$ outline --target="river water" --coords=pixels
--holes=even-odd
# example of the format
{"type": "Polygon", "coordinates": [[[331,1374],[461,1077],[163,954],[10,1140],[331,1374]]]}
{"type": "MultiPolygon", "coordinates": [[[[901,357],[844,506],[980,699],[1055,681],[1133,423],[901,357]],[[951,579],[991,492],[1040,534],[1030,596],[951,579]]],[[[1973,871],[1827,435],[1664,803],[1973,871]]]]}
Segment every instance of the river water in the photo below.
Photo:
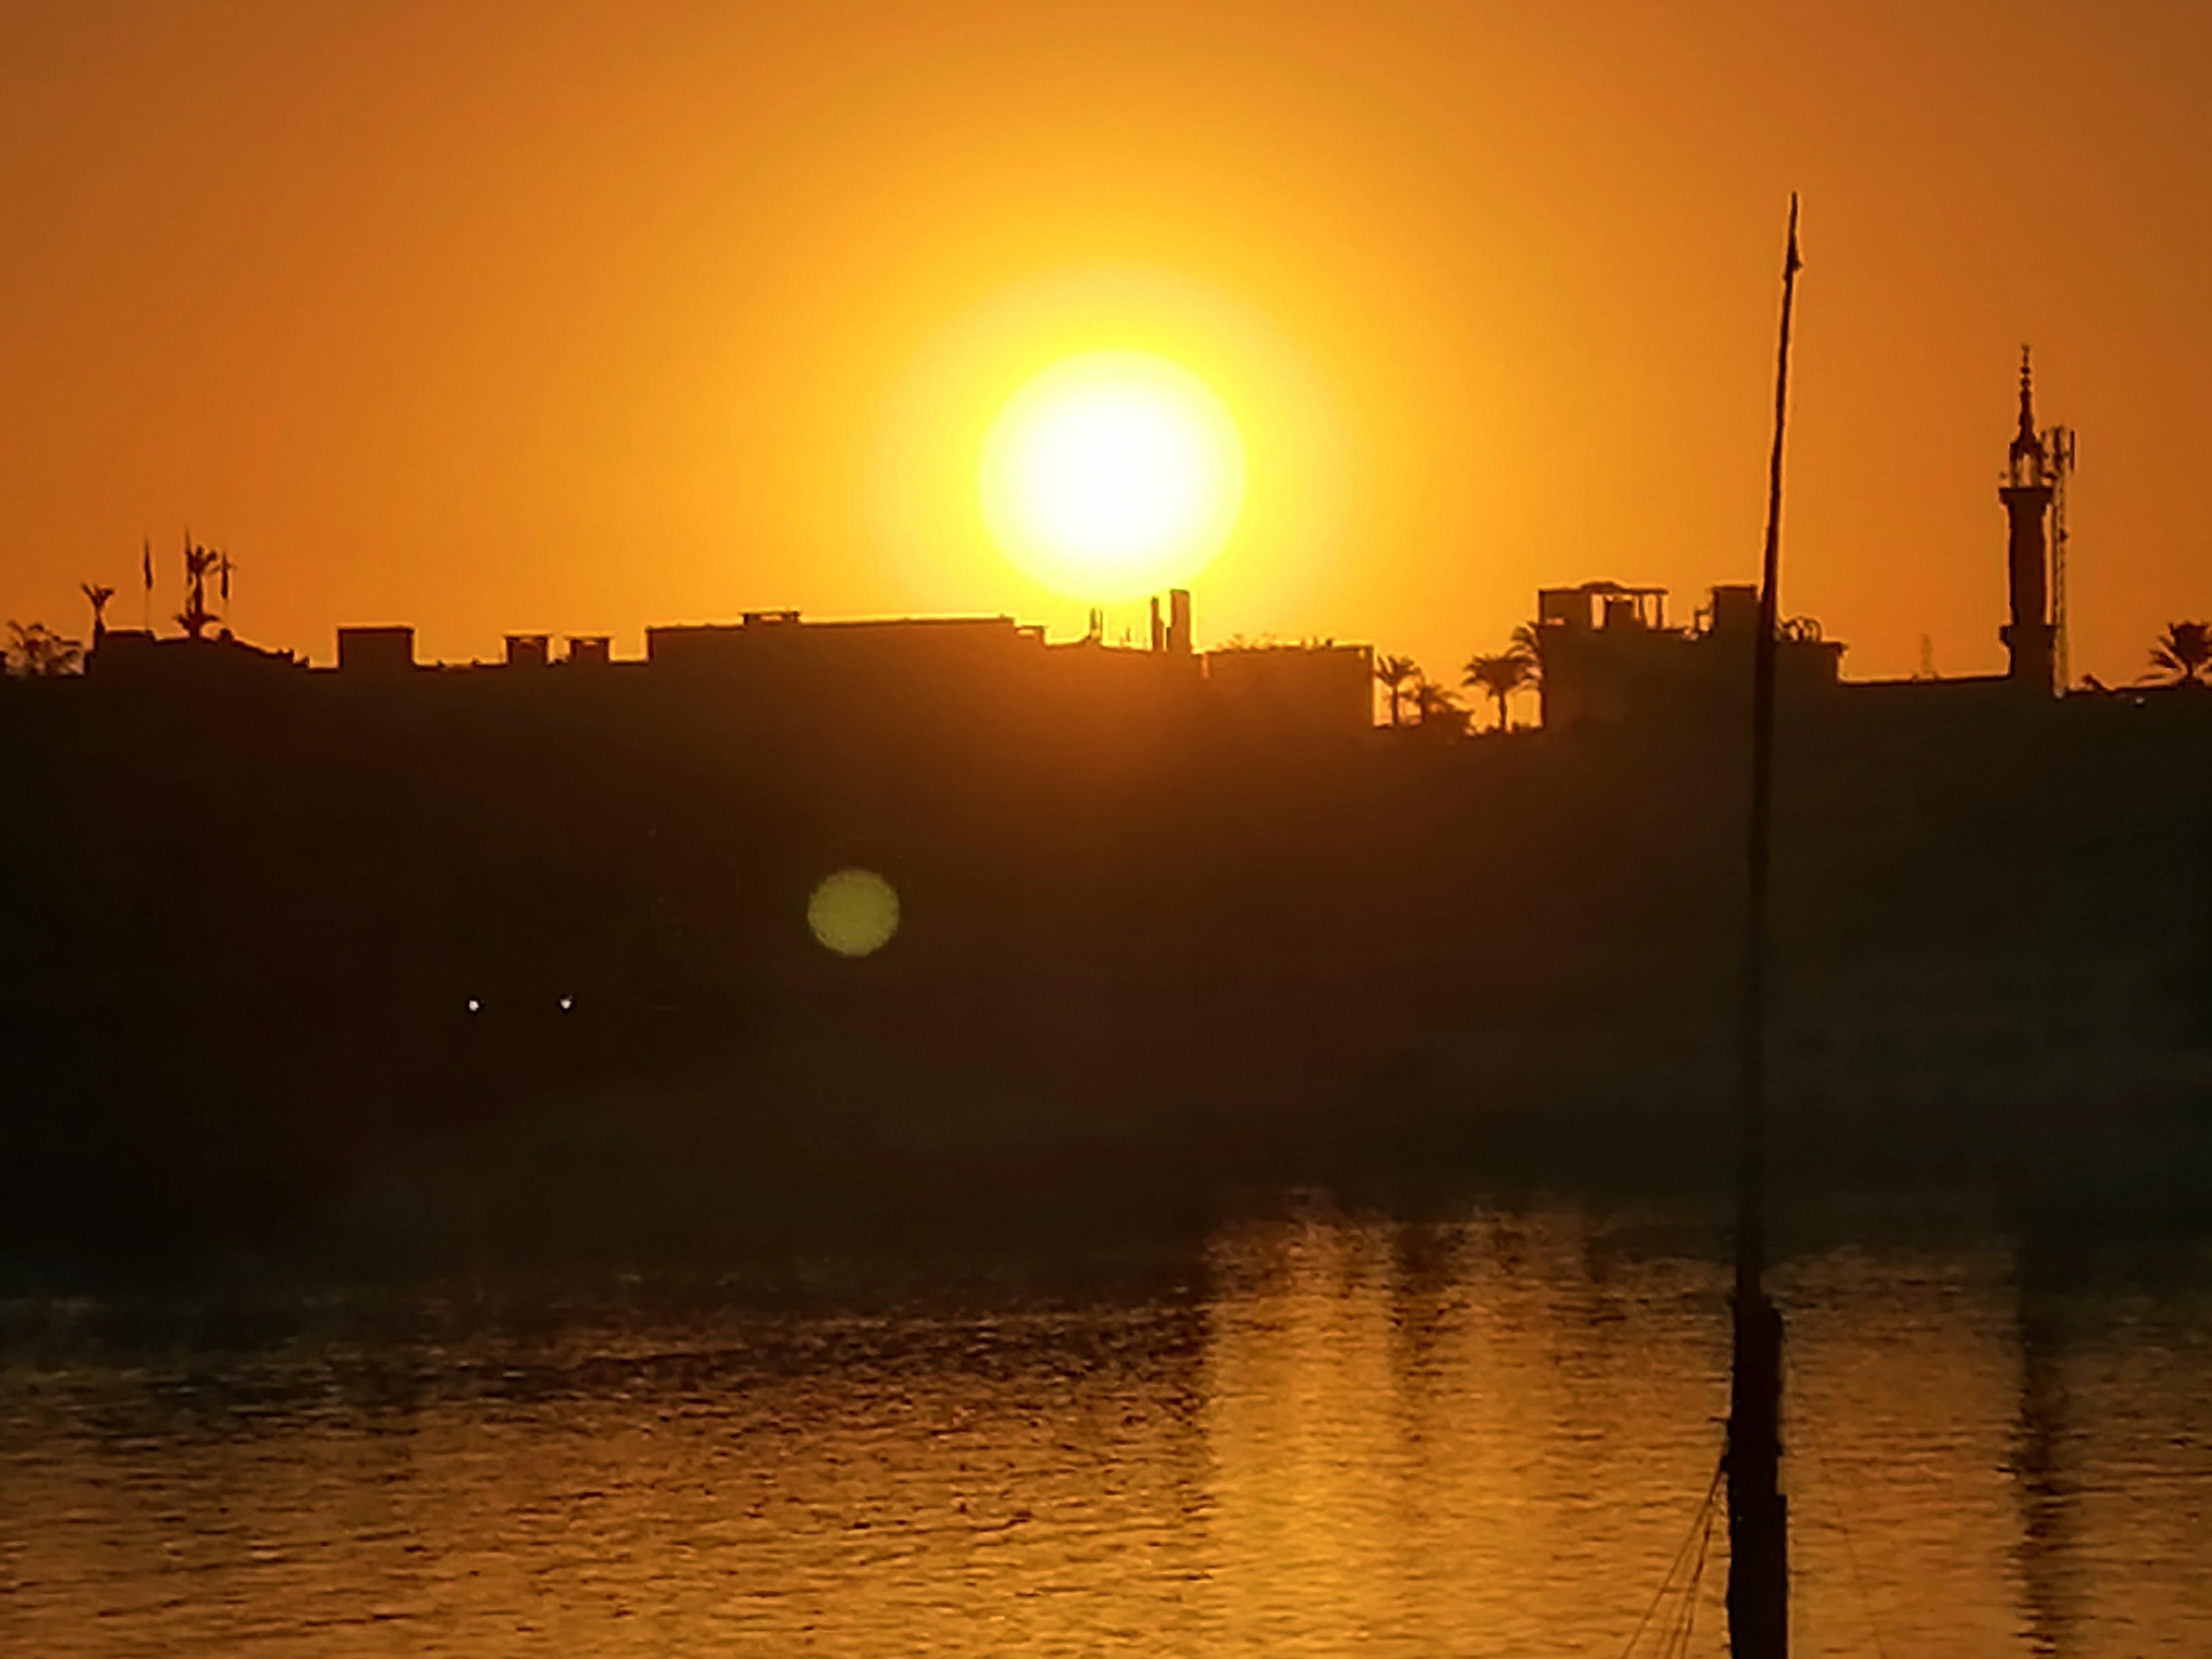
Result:
{"type": "MultiPolygon", "coordinates": [[[[1019,1249],[817,1254],[736,1272],[483,1278],[415,1289],[257,1288],[8,1304],[0,1320],[0,1652],[45,1656],[965,1655],[1430,1656],[1622,1654],[1644,1619],[1642,1651],[1693,1616],[1687,1652],[1723,1652],[1724,1527],[1697,1547],[1720,1442],[1726,1351],[1724,1237],[1698,1216],[1558,1200],[1351,1214],[1311,1194],[1246,1207],[1185,1235],[1019,1249]]],[[[2212,1252],[2191,1239],[2121,1248],[2028,1237],[1969,1197],[1798,1216],[1778,1288],[1790,1324],[1789,1471],[1800,1653],[2139,1656],[2212,1653],[2212,1252]]]]}

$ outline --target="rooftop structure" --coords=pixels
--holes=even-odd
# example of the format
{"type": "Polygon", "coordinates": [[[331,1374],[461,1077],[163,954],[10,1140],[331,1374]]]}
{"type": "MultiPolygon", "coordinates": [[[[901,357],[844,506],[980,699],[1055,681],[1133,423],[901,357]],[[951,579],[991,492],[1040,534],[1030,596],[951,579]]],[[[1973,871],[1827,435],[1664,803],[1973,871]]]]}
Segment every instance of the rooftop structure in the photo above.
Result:
{"type": "MultiPolygon", "coordinates": [[[[1692,715],[1747,696],[1759,608],[1757,590],[1749,585],[1719,585],[1688,626],[1669,627],[1666,616],[1668,589],[1595,580],[1577,586],[1539,590],[1536,639],[1541,665],[1542,722],[1547,729],[1618,722],[1632,717],[1692,715]]],[[[1790,697],[1832,688],[1838,684],[1843,645],[1823,639],[1817,623],[1800,617],[1784,624],[1777,661],[1778,692],[1790,697]]]]}
{"type": "MultiPolygon", "coordinates": [[[[1747,695],[1759,612],[1758,590],[1749,584],[1716,586],[1706,605],[1684,627],[1668,624],[1666,589],[1601,580],[1539,591],[1536,637],[1541,664],[1542,723],[1552,729],[1653,716],[1678,716],[1747,695]]],[[[2030,361],[2023,349],[2018,389],[2018,419],[1997,493],[2008,519],[2006,568],[2008,616],[1997,632],[2008,652],[2003,675],[1848,683],[1839,678],[1843,645],[1824,639],[1817,621],[1801,617],[1783,623],[1777,663],[1778,692],[1787,699],[1842,690],[1917,696],[1938,686],[1977,702],[1986,698],[2049,698],[2059,686],[2063,644],[2057,601],[2063,590],[2063,522],[2052,523],[2073,456],[2073,434],[2064,427],[2040,433],[2035,423],[2030,361]]]]}
{"type": "Polygon", "coordinates": [[[337,633],[337,666],[340,672],[385,675],[410,672],[416,665],[413,627],[407,625],[341,627],[337,633]]]}
{"type": "MultiPolygon", "coordinates": [[[[568,670],[589,670],[593,684],[617,671],[623,685],[701,686],[724,708],[836,709],[852,718],[927,712],[952,721],[990,717],[988,710],[1019,704],[1060,720],[1121,729],[1131,738],[1182,718],[1286,735],[1364,732],[1371,723],[1371,649],[1332,642],[1196,651],[1190,593],[1176,589],[1155,605],[1152,649],[1108,645],[1097,628],[1079,641],[1048,642],[1044,629],[1004,615],[815,620],[792,608],[747,611],[733,622],[650,627],[643,659],[616,659],[608,635],[569,635],[563,654],[546,632],[508,633],[496,663],[438,664],[418,661],[414,629],[406,625],[342,626],[337,632],[337,665],[315,676],[365,690],[407,682],[424,687],[460,682],[583,690],[568,670]]],[[[99,678],[183,687],[207,683],[232,655],[305,666],[228,639],[155,639],[147,633],[108,629],[89,661],[99,678]]]]}

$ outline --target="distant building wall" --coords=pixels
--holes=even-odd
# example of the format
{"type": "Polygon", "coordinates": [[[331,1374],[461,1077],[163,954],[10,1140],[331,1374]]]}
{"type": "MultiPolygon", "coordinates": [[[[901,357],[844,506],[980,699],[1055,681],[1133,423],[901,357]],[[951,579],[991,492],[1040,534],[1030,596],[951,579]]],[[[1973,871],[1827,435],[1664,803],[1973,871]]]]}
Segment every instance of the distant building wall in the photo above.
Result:
{"type": "Polygon", "coordinates": [[[226,629],[213,638],[160,637],[145,629],[112,628],[105,629],[85,660],[86,675],[110,684],[156,685],[169,689],[236,683],[241,675],[255,681],[270,669],[299,670],[305,666],[289,653],[260,649],[236,639],[226,629]]]}
{"type": "Polygon", "coordinates": [[[1311,732],[1363,732],[1373,726],[1373,653],[1370,646],[1328,643],[1308,646],[1271,646],[1212,651],[1204,655],[1206,695],[1213,709],[1232,720],[1311,732]]]}
{"type": "MultiPolygon", "coordinates": [[[[1548,730],[1650,719],[1696,720],[1748,696],[1759,612],[1757,590],[1745,584],[1712,588],[1708,606],[1686,628],[1666,625],[1666,589],[1601,582],[1539,592],[1537,630],[1543,724],[1548,730]]],[[[1775,666],[1778,694],[1795,698],[1832,690],[1838,684],[1843,645],[1821,639],[1816,623],[1796,618],[1783,625],[1775,666]]]]}
{"type": "MultiPolygon", "coordinates": [[[[844,730],[980,729],[1097,746],[1098,753],[1139,750],[1183,732],[1241,728],[1269,736],[1364,733],[1372,727],[1372,647],[1354,644],[1272,645],[1196,653],[1190,595],[1176,590],[1162,607],[1161,650],[1115,648],[1096,635],[1048,645],[1042,629],[1003,616],[811,622],[793,610],[746,611],[734,623],[660,626],[646,630],[646,660],[592,680],[591,696],[674,693],[674,708],[692,703],[720,722],[774,723],[793,716],[829,720],[844,730]]],[[[379,681],[415,674],[421,687],[473,685],[481,697],[573,700],[586,691],[573,675],[534,672],[555,664],[552,636],[536,633],[507,635],[497,664],[418,665],[411,626],[347,626],[337,630],[337,671],[349,679],[379,681]]],[[[103,674],[179,644],[112,629],[99,665],[103,674]]],[[[608,635],[570,635],[560,666],[612,667],[608,635]]]]}
{"type": "Polygon", "coordinates": [[[799,710],[847,725],[975,724],[996,720],[1000,710],[1027,708],[1033,701],[1046,657],[1042,629],[1020,626],[1007,616],[818,623],[802,620],[796,611],[750,612],[738,624],[651,628],[647,634],[647,672],[659,680],[674,677],[712,683],[729,706],[755,709],[768,716],[799,710]]]}
{"type": "Polygon", "coordinates": [[[341,627],[337,633],[337,666],[341,672],[379,674],[410,672],[416,666],[414,628],[403,626],[341,627]]]}
{"type": "Polygon", "coordinates": [[[1042,630],[1020,627],[1010,617],[918,618],[805,623],[796,611],[749,612],[736,624],[690,624],[649,628],[647,631],[647,659],[655,666],[694,669],[737,668],[770,663],[786,665],[809,664],[837,670],[1003,659],[1042,644],[1042,630]]]}
{"type": "Polygon", "coordinates": [[[156,637],[147,629],[106,628],[84,661],[87,676],[117,678],[142,670],[156,647],[156,637]]]}

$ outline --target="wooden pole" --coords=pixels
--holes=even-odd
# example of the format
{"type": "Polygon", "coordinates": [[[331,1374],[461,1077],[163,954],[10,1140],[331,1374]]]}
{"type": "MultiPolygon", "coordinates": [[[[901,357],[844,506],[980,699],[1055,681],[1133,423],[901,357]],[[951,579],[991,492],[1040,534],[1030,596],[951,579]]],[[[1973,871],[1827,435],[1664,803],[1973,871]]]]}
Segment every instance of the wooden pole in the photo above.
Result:
{"type": "Polygon", "coordinates": [[[1732,1384],[1727,1455],[1730,1565],[1727,1596],[1731,1651],[1735,1659],[1785,1659],[1788,1648],[1787,1504],[1779,1490],[1782,1323],[1765,1290],[1765,1036],[1768,908],[1781,495],[1790,330],[1798,258],[1796,197],[1792,194],[1784,275],[1774,419],[1758,627],[1754,641],[1744,1000],[1739,1095],[1737,1224],[1732,1326],[1732,1384]]]}

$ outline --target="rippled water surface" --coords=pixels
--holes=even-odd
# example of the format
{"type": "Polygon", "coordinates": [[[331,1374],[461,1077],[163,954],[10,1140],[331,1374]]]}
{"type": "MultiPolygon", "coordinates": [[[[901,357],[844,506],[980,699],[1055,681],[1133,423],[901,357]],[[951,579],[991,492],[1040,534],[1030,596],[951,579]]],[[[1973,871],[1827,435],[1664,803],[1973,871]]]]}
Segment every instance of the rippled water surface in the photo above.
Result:
{"type": "MultiPolygon", "coordinates": [[[[1727,1322],[1717,1234],[1680,1218],[1559,1206],[1461,1209],[1416,1223],[1306,1202],[1184,1240],[960,1261],[823,1260],[743,1273],[448,1284],[422,1291],[276,1292],[9,1306],[0,1382],[0,1650],[28,1655],[788,1654],[1610,1655],[1622,1652],[1696,1528],[1719,1447],[1727,1322]]],[[[1792,1364],[1788,1416],[1800,1651],[1808,1654],[2212,1653],[2212,1291],[2197,1246],[2115,1260],[2033,1241],[1956,1204],[1934,1215],[1825,1221],[1781,1273],[1792,1364]]],[[[1690,1651],[1723,1651],[1723,1535],[1709,1545],[1690,1651]]],[[[1683,1616],[1664,1596],[1644,1640],[1683,1616]]]]}

